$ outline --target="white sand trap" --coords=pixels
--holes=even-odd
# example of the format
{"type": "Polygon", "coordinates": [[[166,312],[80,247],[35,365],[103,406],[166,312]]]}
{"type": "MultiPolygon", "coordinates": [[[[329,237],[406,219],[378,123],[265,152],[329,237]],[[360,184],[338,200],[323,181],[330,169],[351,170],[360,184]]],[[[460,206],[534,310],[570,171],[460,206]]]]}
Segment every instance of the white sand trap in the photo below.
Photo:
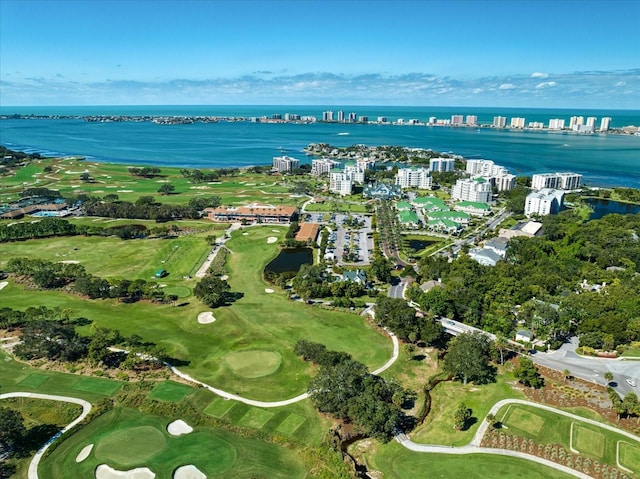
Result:
{"type": "Polygon", "coordinates": [[[8,282],[7,281],[4,281],[0,282],[0,290],[2,290],[4,288],[8,285],[8,282]]]}
{"type": "Polygon", "coordinates": [[[101,464],[96,468],[95,475],[95,479],[153,479],[157,476],[151,470],[145,467],[124,471],[118,471],[105,464],[101,464]]]}
{"type": "Polygon", "coordinates": [[[268,237],[267,239],[267,243],[272,244],[272,243],[276,243],[278,240],[278,238],[276,237],[268,237]]]}
{"type": "Polygon", "coordinates": [[[224,281],[228,280],[229,276],[225,274],[226,275],[223,275],[219,278],[224,281]]]}
{"type": "Polygon", "coordinates": [[[81,262],[77,260],[63,260],[65,261],[60,261],[60,263],[65,264],[78,264],[81,262]]]}
{"type": "Polygon", "coordinates": [[[173,478],[176,479],[205,479],[208,477],[193,465],[187,465],[185,466],[181,466],[174,471],[173,478]]]}
{"type": "Polygon", "coordinates": [[[248,236],[249,233],[245,232],[241,234],[244,236],[248,236]]]}
{"type": "Polygon", "coordinates": [[[129,193],[133,192],[133,190],[129,190],[121,189],[122,190],[117,190],[118,193],[129,193]]]}
{"type": "Polygon", "coordinates": [[[266,288],[265,291],[265,293],[270,293],[268,294],[274,293],[274,290],[269,288],[266,288]]]}
{"type": "Polygon", "coordinates": [[[191,433],[194,429],[184,421],[179,419],[172,422],[167,426],[168,433],[174,436],[178,436],[191,433]]]}
{"type": "Polygon", "coordinates": [[[88,457],[92,450],[94,446],[94,444],[89,444],[82,449],[75,459],[76,463],[79,463],[83,461],[88,457]]]}
{"type": "Polygon", "coordinates": [[[209,324],[215,322],[215,318],[212,313],[213,312],[203,312],[198,315],[198,323],[203,324],[209,324]]]}
{"type": "Polygon", "coordinates": [[[281,231],[273,229],[272,232],[274,233],[278,233],[281,231]]]}

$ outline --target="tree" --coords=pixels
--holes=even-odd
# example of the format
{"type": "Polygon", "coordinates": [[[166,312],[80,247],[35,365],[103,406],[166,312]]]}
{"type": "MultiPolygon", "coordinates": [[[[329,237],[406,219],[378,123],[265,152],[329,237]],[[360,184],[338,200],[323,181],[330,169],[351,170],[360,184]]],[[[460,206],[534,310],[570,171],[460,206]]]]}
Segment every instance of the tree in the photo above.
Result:
{"type": "Polygon", "coordinates": [[[444,359],[443,366],[444,370],[455,378],[462,378],[464,385],[469,381],[473,381],[480,384],[492,381],[495,375],[495,369],[489,364],[490,354],[490,339],[486,334],[479,332],[474,332],[470,333],[464,333],[457,336],[451,341],[448,353],[444,359]]]}
{"type": "MultiPolygon", "coordinates": [[[[571,379],[571,372],[569,369],[565,369],[563,370],[563,374],[564,380],[565,382],[571,379]]],[[[605,373],[605,380],[607,376],[607,373],[605,373]]],[[[611,374],[610,372],[609,374],[611,374]]]]}
{"type": "Polygon", "coordinates": [[[509,343],[505,337],[501,335],[497,335],[495,340],[493,344],[496,350],[499,352],[500,356],[500,364],[503,365],[504,363],[504,352],[508,347],[509,343]]]}
{"type": "Polygon", "coordinates": [[[514,371],[514,375],[523,385],[537,389],[544,386],[544,379],[540,375],[538,369],[530,359],[526,357],[521,357],[519,360],[519,366],[514,371]]]}
{"type": "Polygon", "coordinates": [[[225,281],[212,276],[206,276],[194,287],[194,295],[210,307],[217,307],[226,304],[230,299],[229,293],[230,288],[229,284],[225,281]]]}
{"type": "Polygon", "coordinates": [[[4,407],[0,407],[0,451],[8,449],[10,450],[20,443],[26,434],[26,429],[22,415],[17,411],[4,407]]]}
{"type": "Polygon", "coordinates": [[[175,192],[175,186],[169,183],[163,183],[158,190],[158,194],[159,193],[163,195],[169,195],[175,192]]]}
{"type": "Polygon", "coordinates": [[[454,429],[459,430],[459,431],[464,430],[467,422],[471,417],[471,409],[468,408],[464,402],[461,402],[458,407],[454,415],[454,429]]]}
{"type": "Polygon", "coordinates": [[[604,378],[609,384],[612,380],[613,381],[614,376],[612,372],[608,371],[604,373],[604,378]]]}

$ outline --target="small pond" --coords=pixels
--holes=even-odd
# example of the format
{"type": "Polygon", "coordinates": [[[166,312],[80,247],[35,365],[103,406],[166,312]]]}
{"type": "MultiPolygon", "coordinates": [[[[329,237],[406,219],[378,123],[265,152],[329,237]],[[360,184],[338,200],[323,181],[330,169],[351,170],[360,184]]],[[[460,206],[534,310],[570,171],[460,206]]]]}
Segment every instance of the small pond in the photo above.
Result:
{"type": "Polygon", "coordinates": [[[430,246],[438,242],[437,241],[424,239],[410,239],[408,240],[407,241],[407,245],[412,249],[415,251],[421,251],[421,250],[430,246]]]}
{"type": "Polygon", "coordinates": [[[608,214],[616,213],[617,214],[636,214],[640,213],[640,205],[624,203],[606,199],[598,198],[587,198],[586,203],[593,208],[593,212],[588,219],[599,219],[608,214]]]}
{"type": "Polygon", "coordinates": [[[304,264],[313,264],[313,250],[310,248],[293,248],[291,249],[282,249],[277,257],[272,260],[265,268],[265,271],[279,274],[287,272],[292,272],[297,273],[300,267],[304,264]]]}

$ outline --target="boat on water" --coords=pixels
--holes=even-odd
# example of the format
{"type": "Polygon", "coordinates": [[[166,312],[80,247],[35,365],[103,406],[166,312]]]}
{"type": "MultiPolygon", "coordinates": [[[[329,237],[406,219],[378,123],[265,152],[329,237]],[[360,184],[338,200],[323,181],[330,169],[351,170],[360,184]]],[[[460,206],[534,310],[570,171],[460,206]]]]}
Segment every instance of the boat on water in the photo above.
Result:
{"type": "Polygon", "coordinates": [[[340,132],[336,134],[339,136],[343,136],[350,135],[350,133],[348,132],[340,132]]]}

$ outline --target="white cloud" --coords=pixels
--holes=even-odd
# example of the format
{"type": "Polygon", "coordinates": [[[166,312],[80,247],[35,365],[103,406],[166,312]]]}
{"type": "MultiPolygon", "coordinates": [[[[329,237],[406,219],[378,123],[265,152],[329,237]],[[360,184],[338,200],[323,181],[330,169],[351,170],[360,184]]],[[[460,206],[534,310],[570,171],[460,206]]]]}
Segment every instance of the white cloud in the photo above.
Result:
{"type": "Polygon", "coordinates": [[[556,82],[554,81],[550,81],[546,82],[542,82],[536,85],[535,89],[540,89],[548,87],[552,87],[556,86],[556,82]]]}
{"type": "Polygon", "coordinates": [[[548,78],[550,76],[546,73],[539,72],[535,72],[531,74],[531,78],[535,78],[544,79],[548,78]]]}
{"type": "Polygon", "coordinates": [[[509,90],[517,88],[515,87],[517,86],[512,83],[504,83],[499,86],[500,91],[501,90],[509,90]]]}

